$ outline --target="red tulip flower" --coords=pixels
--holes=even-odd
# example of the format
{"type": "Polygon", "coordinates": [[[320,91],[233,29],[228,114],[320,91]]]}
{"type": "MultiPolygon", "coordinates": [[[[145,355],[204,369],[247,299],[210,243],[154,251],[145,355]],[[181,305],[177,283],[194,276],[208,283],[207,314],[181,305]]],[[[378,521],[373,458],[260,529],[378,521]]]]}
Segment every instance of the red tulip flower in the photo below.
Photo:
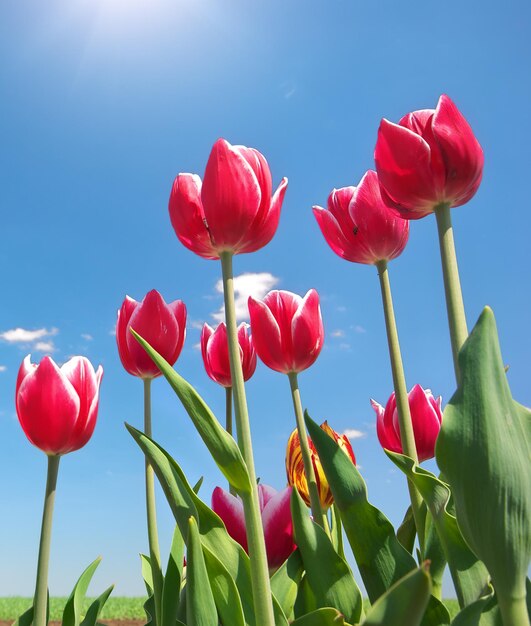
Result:
{"type": "MultiPolygon", "coordinates": [[[[291,486],[279,492],[267,485],[259,484],[258,489],[259,502],[264,533],[268,565],[271,572],[278,569],[296,547],[293,540],[293,530],[290,504],[291,486]]],[[[247,539],[243,507],[241,499],[225,491],[221,487],[216,487],[212,496],[212,508],[225,524],[228,534],[248,552],[247,539]]]]}
{"type": "Polygon", "coordinates": [[[358,187],[349,187],[333,190],[329,196],[327,210],[317,206],[313,207],[313,211],[322,232],[328,244],[337,255],[349,261],[366,264],[374,264],[382,260],[391,260],[401,254],[407,242],[409,234],[409,223],[397,216],[382,199],[377,173],[369,169],[363,177],[358,187]]]}
{"type": "Polygon", "coordinates": [[[89,360],[81,356],[74,357],[60,367],[47,355],[38,365],[31,362],[31,358],[29,354],[24,360],[19,370],[16,385],[16,410],[21,425],[29,441],[48,455],[63,455],[81,448],[85,445],[93,434],[97,417],[99,397],[99,389],[103,371],[100,365],[96,372],[89,360]]]}
{"type": "MultiPolygon", "coordinates": [[[[201,335],[201,351],[206,372],[213,381],[224,387],[231,387],[232,383],[229,358],[227,332],[225,323],[221,322],[215,330],[205,323],[201,335]]],[[[249,332],[249,324],[243,323],[238,326],[238,340],[244,380],[247,381],[255,372],[257,360],[252,338],[249,332]]]]}
{"type": "Polygon", "coordinates": [[[266,295],[263,301],[256,300],[250,297],[248,303],[254,346],[259,357],[269,368],[282,373],[297,373],[306,369],[314,363],[322,349],[324,338],[324,331],[319,302],[319,297],[316,289],[312,289],[303,297],[288,291],[274,290],[266,295]]]}
{"type": "MultiPolygon", "coordinates": [[[[305,473],[299,435],[296,428],[291,434],[288,440],[286,455],[286,472],[289,485],[296,487],[302,498],[309,507],[311,505],[310,501],[307,477],[305,473]]],[[[318,489],[320,502],[323,509],[328,509],[333,503],[333,496],[317,452],[311,438],[307,437],[310,450],[311,461],[314,469],[316,483],[318,489]]],[[[340,435],[328,425],[327,420],[320,426],[327,434],[333,438],[340,448],[350,459],[355,466],[356,463],[355,455],[350,442],[346,435],[340,435]]]]}
{"type": "Polygon", "coordinates": [[[448,96],[442,95],[435,110],[420,110],[407,114],[396,124],[383,119],[380,126],[375,151],[376,167],[381,184],[393,205],[402,217],[408,219],[419,219],[432,212],[437,205],[446,204],[452,207],[463,205],[473,197],[481,182],[484,159],[481,147],[466,120],[448,96]]]}
{"type": "MultiPolygon", "coordinates": [[[[435,398],[429,389],[424,390],[420,385],[415,385],[408,394],[409,404],[415,441],[419,461],[423,461],[434,457],[435,444],[442,422],[441,397],[435,398]]],[[[393,392],[384,408],[374,400],[370,400],[377,416],[377,435],[382,447],[397,453],[402,453],[398,415],[396,406],[395,393],[393,392]]]]}
{"type": "Polygon", "coordinates": [[[145,379],[150,379],[160,375],[160,371],[130,331],[131,327],[173,366],[182,350],[186,332],[186,308],[183,302],[178,300],[167,305],[158,291],[152,289],[140,303],[127,296],[118,312],[116,330],[116,337],[119,355],[122,363],[127,372],[135,376],[145,379]]]}
{"type": "Polygon", "coordinates": [[[276,191],[272,195],[272,180],[269,167],[263,155],[255,149],[242,146],[233,146],[223,139],[218,139],[214,145],[207,163],[203,183],[198,175],[180,174],[175,178],[169,200],[169,213],[174,230],[182,243],[196,254],[208,259],[220,259],[220,252],[229,251],[235,254],[255,251],[265,246],[272,238],[278,226],[280,211],[288,180],[283,178],[276,191]]]}

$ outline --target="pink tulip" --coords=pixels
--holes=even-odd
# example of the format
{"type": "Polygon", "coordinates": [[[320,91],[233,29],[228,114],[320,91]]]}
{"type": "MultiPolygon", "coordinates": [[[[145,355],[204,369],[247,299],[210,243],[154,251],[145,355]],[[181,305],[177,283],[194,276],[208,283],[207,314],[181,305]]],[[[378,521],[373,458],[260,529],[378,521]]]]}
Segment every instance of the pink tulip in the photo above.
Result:
{"type": "Polygon", "coordinates": [[[269,368],[282,373],[297,373],[306,369],[314,363],[322,349],[324,338],[324,331],[319,302],[319,297],[316,289],[310,289],[303,298],[291,292],[282,290],[273,290],[266,295],[263,301],[256,300],[250,297],[248,303],[254,346],[259,357],[269,368]]]}
{"type": "MultiPolygon", "coordinates": [[[[258,489],[259,501],[265,540],[268,564],[271,572],[277,569],[288,557],[295,548],[290,505],[291,486],[279,492],[267,485],[259,484],[258,489]]],[[[242,500],[219,487],[215,487],[212,497],[212,508],[225,524],[228,534],[248,552],[246,529],[242,500]]]]}
{"type": "MultiPolygon", "coordinates": [[[[434,452],[436,440],[441,427],[442,418],[441,401],[440,395],[436,400],[429,389],[424,390],[420,385],[415,385],[408,394],[412,423],[419,461],[423,461],[434,457],[434,452]]],[[[395,393],[393,392],[386,405],[385,409],[378,403],[373,400],[370,401],[377,415],[377,435],[382,447],[395,452],[402,453],[398,415],[396,406],[395,393]]]]}
{"type": "Polygon", "coordinates": [[[183,302],[178,300],[167,305],[158,291],[152,289],[140,303],[127,296],[118,312],[116,330],[116,337],[119,355],[126,372],[144,379],[160,376],[160,371],[130,331],[131,327],[173,366],[182,350],[186,332],[186,308],[183,302]]]}
{"type": "Polygon", "coordinates": [[[346,260],[358,263],[374,264],[382,260],[391,260],[401,254],[407,242],[409,233],[409,222],[398,217],[382,200],[377,173],[369,169],[363,177],[358,187],[349,187],[333,190],[329,196],[327,210],[317,206],[313,207],[313,211],[325,239],[335,253],[346,260]]]}
{"type": "Polygon", "coordinates": [[[103,370],[100,365],[96,372],[88,359],[81,356],[74,357],[59,368],[50,357],[45,356],[39,365],[31,363],[31,356],[27,355],[19,369],[16,386],[16,410],[21,425],[29,441],[48,455],[63,455],[81,448],[87,443],[94,431],[98,411],[99,391],[103,370]]]}
{"type": "Polygon", "coordinates": [[[448,96],[442,95],[435,110],[420,110],[407,114],[396,124],[383,119],[380,126],[375,151],[376,167],[381,184],[394,207],[404,219],[419,219],[432,212],[438,204],[447,203],[452,207],[463,205],[473,197],[481,182],[484,158],[482,149],[466,120],[448,96]]]}
{"type": "Polygon", "coordinates": [[[222,251],[229,251],[235,254],[256,251],[269,243],[277,229],[281,207],[287,184],[287,178],[283,179],[273,195],[270,169],[263,155],[254,149],[243,146],[233,146],[223,139],[218,139],[214,145],[207,163],[203,183],[198,175],[180,174],[175,178],[169,201],[169,209],[172,225],[180,241],[188,248],[200,256],[210,259],[218,259],[222,251]]]}
{"type": "MultiPolygon", "coordinates": [[[[227,331],[225,325],[222,321],[215,330],[205,323],[201,334],[201,351],[206,372],[213,381],[225,387],[232,387],[229,357],[227,331]]],[[[241,323],[238,328],[238,340],[244,380],[247,381],[255,372],[257,360],[252,338],[249,332],[249,324],[241,323]]]]}

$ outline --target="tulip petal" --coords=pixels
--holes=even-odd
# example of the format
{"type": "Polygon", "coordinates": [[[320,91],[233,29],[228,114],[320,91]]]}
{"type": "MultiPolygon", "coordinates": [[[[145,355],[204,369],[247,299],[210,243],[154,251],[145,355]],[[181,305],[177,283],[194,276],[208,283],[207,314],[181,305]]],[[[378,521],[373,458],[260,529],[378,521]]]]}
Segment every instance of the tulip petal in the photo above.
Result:
{"type": "Polygon", "coordinates": [[[140,304],[135,300],[126,295],[118,314],[116,328],[116,338],[119,356],[122,363],[127,372],[135,375],[135,366],[134,361],[130,356],[127,342],[128,328],[130,318],[136,308],[140,304]]]}
{"type": "Polygon", "coordinates": [[[175,363],[181,353],[186,336],[186,324],[187,312],[186,305],[181,300],[177,300],[168,304],[168,308],[172,311],[177,324],[178,334],[178,339],[175,345],[174,353],[168,361],[172,363],[175,363]]]}
{"type": "Polygon", "coordinates": [[[394,410],[388,401],[388,403],[385,408],[373,399],[370,400],[372,406],[376,413],[377,419],[376,423],[378,440],[383,448],[396,452],[402,453],[402,448],[400,439],[396,432],[392,420],[394,410]]]}
{"type": "Polygon", "coordinates": [[[217,486],[212,495],[212,510],[221,518],[225,525],[228,533],[233,539],[243,547],[246,552],[248,551],[243,504],[240,498],[236,497],[217,486]]]}
{"type": "Polygon", "coordinates": [[[212,243],[205,221],[205,216],[201,198],[201,178],[195,174],[182,173],[175,178],[169,198],[169,210],[171,222],[176,234],[183,245],[200,256],[209,259],[218,259],[219,255],[212,243]]]}
{"type": "Polygon", "coordinates": [[[50,357],[46,356],[34,370],[25,376],[20,384],[16,398],[17,413],[22,427],[30,442],[48,454],[62,454],[68,451],[68,441],[72,430],[78,417],[80,406],[80,399],[73,386],[50,357]]]}
{"type": "Polygon", "coordinates": [[[408,395],[413,428],[417,451],[419,461],[423,461],[434,457],[435,444],[441,427],[441,420],[435,409],[436,405],[430,402],[430,397],[433,401],[433,397],[429,390],[425,390],[418,384],[412,388],[408,395]]]}
{"type": "MultiPolygon", "coordinates": [[[[318,206],[314,206],[312,210],[323,235],[326,241],[333,251],[340,257],[352,262],[365,262],[362,255],[358,254],[357,240],[354,244],[346,235],[346,231],[341,228],[338,218],[330,211],[318,206]]],[[[350,223],[349,230],[353,233],[354,225],[350,223]]],[[[348,216],[348,211],[344,212],[348,216]]],[[[351,222],[350,218],[348,217],[349,222],[351,222]]]]}
{"type": "Polygon", "coordinates": [[[293,352],[292,371],[301,371],[306,369],[314,363],[320,353],[323,343],[324,331],[320,309],[318,292],[314,289],[310,289],[300,303],[297,310],[291,320],[292,348],[293,352]]]}
{"type": "Polygon", "coordinates": [[[292,488],[288,487],[283,490],[273,495],[269,499],[262,512],[262,521],[264,532],[268,564],[270,569],[276,569],[284,562],[295,548],[293,537],[293,526],[290,505],[290,500],[292,488]]]}
{"type": "Polygon", "coordinates": [[[251,296],[248,301],[248,306],[250,317],[252,331],[253,341],[257,353],[265,364],[272,369],[284,373],[290,370],[286,368],[285,353],[284,353],[279,325],[268,306],[263,302],[254,299],[251,296]]]}

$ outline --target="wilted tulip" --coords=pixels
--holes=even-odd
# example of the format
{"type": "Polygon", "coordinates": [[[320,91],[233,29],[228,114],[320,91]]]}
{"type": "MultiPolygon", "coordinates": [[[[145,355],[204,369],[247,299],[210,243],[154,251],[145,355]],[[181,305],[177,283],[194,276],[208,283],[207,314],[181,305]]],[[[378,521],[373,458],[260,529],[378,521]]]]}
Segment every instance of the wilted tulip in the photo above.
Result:
{"type": "Polygon", "coordinates": [[[329,196],[327,209],[315,206],[313,211],[322,232],[328,244],[337,255],[349,261],[366,264],[374,264],[382,260],[391,260],[401,254],[407,242],[409,234],[409,221],[399,218],[382,200],[379,182],[376,172],[368,170],[357,187],[349,187],[333,190],[329,196]]]}
{"type": "Polygon", "coordinates": [[[98,411],[99,389],[103,371],[100,365],[96,372],[89,360],[81,356],[73,357],[59,368],[51,357],[45,356],[38,365],[31,362],[31,356],[27,355],[19,369],[16,386],[16,410],[21,425],[29,441],[48,455],[63,455],[81,448],[87,443],[94,431],[98,411]]]}
{"type": "Polygon", "coordinates": [[[313,288],[303,297],[288,291],[274,290],[268,293],[261,302],[250,297],[248,303],[254,346],[259,357],[267,366],[276,371],[287,374],[300,372],[311,366],[317,358],[323,345],[324,333],[318,294],[313,288]]]}
{"type": "Polygon", "coordinates": [[[235,254],[256,251],[269,243],[277,229],[281,207],[287,184],[287,178],[283,179],[273,195],[270,169],[263,155],[255,149],[242,146],[233,146],[223,139],[218,139],[213,147],[206,168],[203,183],[198,175],[180,174],[175,178],[169,200],[169,209],[172,225],[180,241],[188,248],[200,256],[210,259],[218,259],[221,252],[229,251],[235,254]]]}
{"type": "MultiPolygon", "coordinates": [[[[442,397],[435,398],[429,389],[425,390],[417,383],[408,394],[409,405],[418,458],[421,461],[433,458],[436,440],[441,427],[442,417],[441,405],[442,397]]],[[[393,391],[384,409],[380,404],[371,399],[371,404],[377,415],[377,435],[382,447],[397,453],[402,453],[398,415],[396,404],[395,394],[393,391]]]]}
{"type": "MultiPolygon", "coordinates": [[[[265,539],[268,564],[270,571],[276,570],[287,558],[296,547],[293,540],[293,531],[290,504],[291,486],[279,492],[267,485],[259,484],[258,489],[259,502],[265,539]]],[[[225,491],[221,487],[216,487],[212,496],[212,508],[223,521],[229,535],[243,547],[246,552],[248,551],[246,530],[243,506],[241,499],[225,491]]]]}
{"type": "MultiPolygon", "coordinates": [[[[307,478],[305,474],[299,435],[296,428],[291,434],[288,440],[286,455],[286,468],[288,483],[292,486],[296,487],[299,493],[307,505],[310,506],[310,501],[307,478]]],[[[333,497],[317,452],[311,438],[308,437],[311,459],[315,474],[316,483],[318,488],[321,505],[325,510],[333,504],[333,497]]],[[[353,464],[356,464],[355,456],[349,440],[346,435],[340,435],[328,425],[327,421],[320,425],[324,431],[336,441],[340,448],[351,460],[353,464]]]]}
{"type": "Polygon", "coordinates": [[[484,161],[482,149],[466,120],[448,96],[442,95],[435,110],[420,110],[407,114],[396,124],[383,119],[380,126],[375,151],[376,167],[381,184],[392,204],[404,219],[419,219],[434,211],[436,206],[444,203],[452,207],[459,206],[469,201],[475,194],[481,181],[484,161]]]}
{"type": "Polygon", "coordinates": [[[181,352],[185,338],[186,330],[186,308],[183,302],[178,300],[167,305],[158,291],[152,289],[140,303],[127,296],[118,312],[116,330],[116,337],[119,355],[122,363],[127,372],[144,379],[154,378],[160,375],[160,371],[130,331],[130,327],[144,339],[173,366],[181,352]]]}
{"type": "MultiPolygon", "coordinates": [[[[213,381],[225,387],[232,387],[228,347],[228,341],[225,323],[221,322],[215,330],[205,323],[201,334],[201,351],[206,372],[213,381]]],[[[248,380],[255,372],[257,360],[252,338],[249,332],[249,324],[243,323],[238,326],[238,340],[244,380],[248,380]]]]}

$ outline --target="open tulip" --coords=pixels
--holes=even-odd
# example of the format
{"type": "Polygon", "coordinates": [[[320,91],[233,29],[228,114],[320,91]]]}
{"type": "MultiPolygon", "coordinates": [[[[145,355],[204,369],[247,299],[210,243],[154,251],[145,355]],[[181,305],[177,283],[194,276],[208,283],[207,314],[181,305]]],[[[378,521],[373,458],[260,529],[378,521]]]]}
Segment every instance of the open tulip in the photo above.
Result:
{"type": "Polygon", "coordinates": [[[186,332],[186,308],[183,302],[179,300],[167,304],[157,290],[151,290],[140,303],[127,296],[118,312],[116,330],[116,337],[119,355],[122,363],[127,372],[135,376],[145,379],[150,379],[160,375],[160,371],[145,351],[130,332],[131,327],[173,366],[182,350],[186,332]]]}
{"type": "MultiPolygon", "coordinates": [[[[290,504],[291,486],[279,492],[267,485],[258,484],[259,503],[264,533],[268,564],[270,571],[276,570],[287,558],[296,547],[293,540],[293,530],[290,504]]],[[[212,508],[224,522],[229,535],[243,547],[248,552],[246,528],[242,500],[219,487],[215,487],[212,497],[212,508]]]]}
{"type": "MultiPolygon", "coordinates": [[[[228,347],[227,328],[222,321],[215,330],[205,323],[201,334],[201,351],[206,372],[213,381],[224,387],[232,387],[228,347]]],[[[248,380],[255,372],[257,360],[252,338],[249,332],[249,324],[243,323],[238,326],[238,342],[244,380],[248,380]]]]}
{"type": "MultiPolygon", "coordinates": [[[[441,427],[442,420],[441,397],[435,398],[429,389],[424,390],[420,385],[415,385],[408,394],[408,398],[416,447],[419,461],[423,461],[434,457],[435,443],[441,427]]],[[[396,405],[395,393],[393,392],[384,409],[377,401],[371,400],[371,404],[376,413],[377,419],[377,433],[379,441],[383,448],[399,453],[403,452],[401,443],[398,416],[396,405]]]]}
{"type": "Polygon", "coordinates": [[[316,360],[323,346],[324,332],[318,294],[315,289],[310,289],[303,298],[291,292],[282,290],[274,290],[268,293],[261,302],[250,297],[248,303],[254,346],[259,357],[269,368],[282,373],[297,373],[310,367],[316,360]]]}
{"type": "MultiPolygon", "coordinates": [[[[308,483],[305,473],[302,453],[298,431],[294,429],[288,440],[286,455],[286,467],[287,477],[289,485],[296,487],[300,495],[308,506],[311,504],[308,483]]],[[[310,450],[311,461],[315,474],[315,479],[318,489],[321,506],[325,509],[329,508],[333,502],[333,497],[317,452],[311,438],[307,437],[310,450]]],[[[343,452],[349,457],[353,464],[356,464],[355,455],[347,435],[340,435],[328,425],[327,420],[320,426],[327,434],[333,438],[343,452]]]]}
{"type": "Polygon", "coordinates": [[[277,229],[281,207],[288,180],[283,178],[276,191],[272,195],[272,180],[269,167],[263,155],[257,150],[243,146],[233,146],[224,139],[218,139],[213,147],[206,168],[203,182],[198,175],[183,173],[175,178],[169,200],[169,212],[173,227],[180,241],[188,248],[197,254],[208,259],[219,259],[221,252],[227,251],[236,254],[256,251],[269,243],[277,229]]]}
{"type": "Polygon", "coordinates": [[[349,261],[366,264],[374,264],[379,261],[395,259],[403,250],[409,237],[409,222],[397,216],[382,199],[377,173],[369,169],[357,187],[349,187],[333,190],[328,199],[327,209],[315,206],[313,211],[322,232],[328,244],[337,255],[349,261]]]}
{"type": "Polygon", "coordinates": [[[408,219],[419,219],[432,212],[438,206],[443,204],[453,207],[463,205],[475,195],[481,181],[484,161],[482,149],[468,123],[449,97],[442,94],[435,110],[420,110],[407,114],[396,125],[383,118],[380,126],[375,151],[376,167],[381,184],[392,204],[402,217],[408,219]]]}
{"type": "Polygon", "coordinates": [[[81,356],[73,357],[59,368],[51,357],[45,356],[38,365],[31,362],[31,358],[29,354],[24,360],[19,369],[16,386],[16,410],[21,425],[29,441],[48,455],[63,455],[81,448],[85,445],[93,434],[97,417],[99,397],[99,389],[103,371],[100,365],[96,372],[89,360],[81,356]]]}

